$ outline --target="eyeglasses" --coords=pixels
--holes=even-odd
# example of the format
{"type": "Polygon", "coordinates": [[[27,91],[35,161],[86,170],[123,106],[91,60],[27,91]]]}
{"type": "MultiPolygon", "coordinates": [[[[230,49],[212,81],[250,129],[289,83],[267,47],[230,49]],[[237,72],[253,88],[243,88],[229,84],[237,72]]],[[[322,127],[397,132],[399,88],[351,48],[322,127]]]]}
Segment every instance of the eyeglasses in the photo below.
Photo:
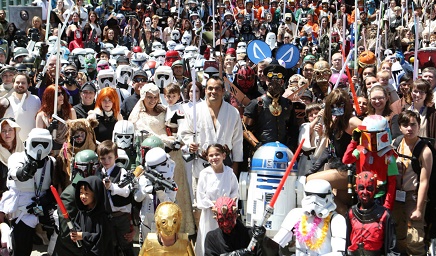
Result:
{"type": "Polygon", "coordinates": [[[387,98],[385,97],[374,97],[370,99],[370,100],[374,102],[377,101],[383,101],[387,98]]]}
{"type": "Polygon", "coordinates": [[[136,83],[147,82],[147,78],[135,78],[132,80],[136,83]]]}
{"type": "Polygon", "coordinates": [[[270,78],[276,77],[277,78],[282,79],[284,77],[282,73],[278,73],[268,72],[267,77],[270,78]]]}

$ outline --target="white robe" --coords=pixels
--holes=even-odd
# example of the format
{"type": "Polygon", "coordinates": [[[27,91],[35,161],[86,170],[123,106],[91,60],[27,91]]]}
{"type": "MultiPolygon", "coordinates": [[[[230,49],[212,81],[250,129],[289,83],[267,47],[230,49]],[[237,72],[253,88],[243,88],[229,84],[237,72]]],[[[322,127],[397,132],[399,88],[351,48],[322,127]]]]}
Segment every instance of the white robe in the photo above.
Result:
{"type": "MultiPolygon", "coordinates": [[[[223,101],[222,105],[219,111],[215,129],[206,100],[197,104],[196,109],[196,115],[197,143],[199,143],[199,154],[206,150],[209,145],[217,143],[228,146],[231,151],[231,157],[234,162],[243,162],[243,134],[241,118],[238,111],[231,105],[223,101]]],[[[185,145],[188,145],[193,142],[194,127],[193,120],[193,113],[190,113],[185,116],[185,121],[179,131],[179,133],[185,145]]],[[[193,176],[197,178],[201,170],[204,169],[203,160],[199,159],[198,160],[194,160],[196,165],[193,171],[193,176]]]]}
{"type": "Polygon", "coordinates": [[[16,97],[15,91],[8,99],[10,103],[9,108],[5,111],[4,117],[10,117],[15,118],[16,122],[21,128],[19,135],[21,140],[24,141],[26,140],[29,133],[32,129],[36,127],[36,122],[35,118],[38,111],[40,109],[41,103],[38,97],[27,92],[28,93],[24,94],[21,100],[16,97]]]}
{"type": "Polygon", "coordinates": [[[216,229],[218,225],[217,221],[213,218],[213,214],[211,208],[214,204],[213,201],[216,201],[219,197],[226,196],[232,198],[239,197],[238,186],[238,182],[236,177],[231,168],[225,165],[223,173],[215,173],[211,166],[201,170],[197,188],[197,207],[202,210],[200,218],[195,249],[195,255],[204,255],[204,243],[206,235],[209,231],[216,229]]]}

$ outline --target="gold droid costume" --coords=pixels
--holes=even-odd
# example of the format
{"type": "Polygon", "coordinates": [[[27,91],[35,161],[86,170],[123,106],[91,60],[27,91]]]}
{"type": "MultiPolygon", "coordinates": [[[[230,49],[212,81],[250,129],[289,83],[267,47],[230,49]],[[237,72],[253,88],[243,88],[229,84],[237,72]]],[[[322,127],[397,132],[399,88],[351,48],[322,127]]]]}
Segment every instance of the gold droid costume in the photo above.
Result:
{"type": "Polygon", "coordinates": [[[193,248],[188,239],[188,234],[179,233],[182,216],[181,209],[175,204],[171,202],[163,202],[157,207],[155,215],[155,220],[157,231],[157,233],[149,233],[139,254],[141,256],[161,255],[166,256],[166,255],[177,256],[194,256],[193,248]],[[164,245],[166,243],[169,245],[164,245]]]}

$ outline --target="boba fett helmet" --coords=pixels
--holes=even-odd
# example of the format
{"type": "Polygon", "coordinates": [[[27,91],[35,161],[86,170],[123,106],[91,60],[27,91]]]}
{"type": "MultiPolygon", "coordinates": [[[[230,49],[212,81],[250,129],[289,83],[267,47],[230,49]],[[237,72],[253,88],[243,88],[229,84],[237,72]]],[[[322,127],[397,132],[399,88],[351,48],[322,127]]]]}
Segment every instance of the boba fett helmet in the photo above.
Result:
{"type": "Polygon", "coordinates": [[[77,153],[74,157],[74,170],[77,174],[78,171],[83,178],[93,175],[94,175],[99,166],[99,163],[98,156],[94,151],[87,149],[88,150],[83,150],[77,153]]]}
{"type": "Polygon", "coordinates": [[[145,162],[145,156],[148,151],[153,148],[158,147],[162,148],[163,150],[165,147],[165,146],[163,142],[159,137],[152,135],[143,140],[143,141],[141,144],[141,148],[139,152],[140,154],[139,156],[141,165],[144,166],[145,162]]]}

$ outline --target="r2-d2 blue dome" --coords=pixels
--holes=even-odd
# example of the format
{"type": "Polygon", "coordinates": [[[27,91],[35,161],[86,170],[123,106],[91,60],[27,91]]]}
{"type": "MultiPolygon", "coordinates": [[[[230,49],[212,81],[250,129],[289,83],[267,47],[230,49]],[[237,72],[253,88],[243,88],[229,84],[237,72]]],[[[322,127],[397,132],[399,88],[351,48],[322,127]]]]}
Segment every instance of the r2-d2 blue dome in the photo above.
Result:
{"type": "MultiPolygon", "coordinates": [[[[251,164],[251,170],[244,182],[240,177],[240,183],[249,184],[248,191],[245,198],[240,197],[245,204],[246,214],[245,217],[247,226],[252,226],[262,219],[266,206],[270,201],[276,190],[293,156],[293,152],[283,144],[278,142],[271,142],[263,145],[254,153],[251,164]]],[[[297,169],[295,164],[285,183],[274,207],[274,213],[266,223],[267,235],[272,237],[279,230],[281,224],[289,211],[296,207],[296,197],[295,186],[297,178],[297,169]]],[[[240,191],[242,196],[245,191],[240,191]]]]}

